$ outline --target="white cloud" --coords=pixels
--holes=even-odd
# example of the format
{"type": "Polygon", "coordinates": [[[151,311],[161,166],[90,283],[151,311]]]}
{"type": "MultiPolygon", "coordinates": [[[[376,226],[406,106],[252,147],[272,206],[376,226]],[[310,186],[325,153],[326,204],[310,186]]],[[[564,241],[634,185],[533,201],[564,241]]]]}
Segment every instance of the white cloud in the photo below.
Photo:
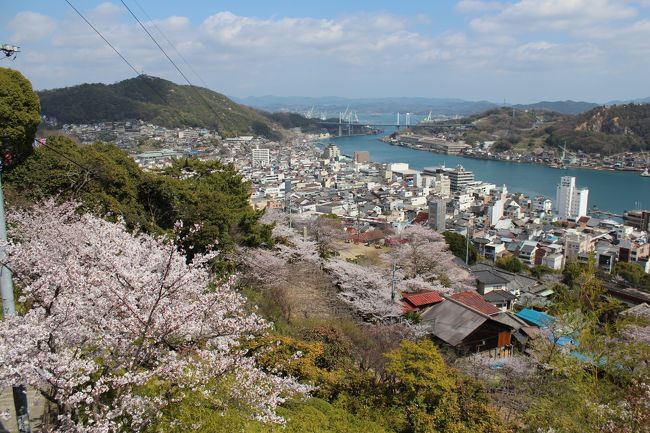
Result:
{"type": "Polygon", "coordinates": [[[18,13],[12,21],[7,26],[8,30],[12,32],[10,36],[11,42],[18,45],[32,42],[40,40],[52,34],[56,28],[56,24],[54,20],[47,16],[39,13],[28,11],[24,11],[18,13]]]}
{"type": "Polygon", "coordinates": [[[596,46],[589,44],[558,44],[545,41],[538,41],[524,44],[518,46],[511,51],[511,55],[518,61],[520,65],[525,66],[529,69],[538,67],[542,64],[548,68],[559,69],[566,69],[570,67],[589,68],[592,66],[592,62],[597,62],[603,54],[596,46]]]}
{"type": "Polygon", "coordinates": [[[630,6],[628,2],[617,0],[522,0],[504,7],[497,15],[487,15],[474,19],[470,24],[473,30],[481,32],[508,31],[567,31],[589,26],[633,18],[637,13],[636,9],[630,6]]]}
{"type": "MultiPolygon", "coordinates": [[[[407,17],[380,12],[353,14],[334,19],[303,17],[258,18],[238,15],[226,11],[212,14],[197,24],[182,16],[171,16],[154,21],[211,88],[230,94],[329,94],[352,95],[362,91],[371,94],[426,92],[463,90],[470,82],[479,89],[489,88],[500,80],[503,88],[509,87],[516,75],[543,77],[546,72],[571,77],[590,68],[601,73],[614,58],[620,65],[648,63],[650,48],[650,21],[636,18],[638,13],[627,0],[523,0],[513,3],[465,0],[458,3],[455,8],[472,14],[471,25],[440,33],[426,26],[427,17],[419,15],[407,17]]],[[[133,71],[72,11],[57,19],[33,12],[20,12],[7,28],[17,37],[30,38],[31,47],[24,47],[14,64],[32,80],[37,88],[57,87],[85,82],[113,82],[133,75],[133,71]],[[16,23],[28,20],[39,30],[21,36],[22,27],[16,23]]],[[[182,80],[148,37],[122,8],[109,2],[84,12],[93,23],[138,70],[178,82],[182,80]]],[[[198,81],[150,23],[144,22],[191,79],[198,81]]]]}
{"type": "Polygon", "coordinates": [[[456,8],[458,11],[467,13],[482,12],[500,10],[506,7],[506,3],[498,1],[471,0],[470,0],[462,0],[457,3],[456,8]]]}

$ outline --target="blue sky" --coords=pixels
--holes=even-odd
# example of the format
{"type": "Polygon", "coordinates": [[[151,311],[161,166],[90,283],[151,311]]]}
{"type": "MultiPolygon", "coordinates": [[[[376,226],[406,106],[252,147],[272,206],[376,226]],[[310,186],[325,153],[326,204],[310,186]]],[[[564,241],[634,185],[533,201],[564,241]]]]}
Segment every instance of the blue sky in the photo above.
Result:
{"type": "MultiPolygon", "coordinates": [[[[233,96],[265,95],[338,96],[360,97],[405,96],[452,97],[474,100],[506,101],[515,103],[567,99],[603,102],[614,99],[632,99],[650,96],[650,0],[568,0],[350,1],[171,1],[125,0],[193,82],[233,96]],[[181,55],[164,39],[170,39],[181,55]]],[[[115,82],[135,75],[73,11],[64,0],[21,1],[4,4],[0,27],[0,42],[19,45],[23,51],[15,61],[4,60],[2,65],[21,70],[38,89],[67,86],[87,82],[115,82]]],[[[110,2],[71,0],[138,70],[178,82],[184,82],[119,1],[110,2]]]]}

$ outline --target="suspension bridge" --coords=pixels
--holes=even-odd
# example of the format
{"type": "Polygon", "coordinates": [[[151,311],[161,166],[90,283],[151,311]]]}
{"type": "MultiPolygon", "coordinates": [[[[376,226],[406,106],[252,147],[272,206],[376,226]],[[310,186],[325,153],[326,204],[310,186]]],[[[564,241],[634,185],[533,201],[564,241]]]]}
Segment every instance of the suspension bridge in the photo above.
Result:
{"type": "Polygon", "coordinates": [[[338,137],[345,135],[350,136],[359,134],[362,128],[392,127],[397,129],[404,128],[431,127],[441,127],[456,126],[459,124],[442,121],[434,121],[431,116],[431,113],[419,123],[412,123],[411,113],[404,113],[396,112],[395,122],[387,121],[368,121],[360,121],[357,112],[347,109],[339,114],[338,121],[330,119],[322,120],[317,123],[326,126],[338,126],[338,137]]]}

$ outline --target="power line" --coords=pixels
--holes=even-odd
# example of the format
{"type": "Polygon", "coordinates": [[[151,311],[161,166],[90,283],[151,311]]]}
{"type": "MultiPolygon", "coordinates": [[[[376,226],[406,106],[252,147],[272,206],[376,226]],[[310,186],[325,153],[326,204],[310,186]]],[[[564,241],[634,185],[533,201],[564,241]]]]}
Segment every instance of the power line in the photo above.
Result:
{"type": "Polygon", "coordinates": [[[187,66],[201,82],[204,87],[208,88],[208,86],[201,76],[192,66],[182,54],[176,47],[175,45],[156,24],[154,21],[140,4],[137,0],[133,0],[134,2],[150,22],[152,26],[156,29],[165,40],[174,50],[187,66]]]}
{"type": "MultiPolygon", "coordinates": [[[[102,33],[68,0],[65,0],[72,9],[94,30],[104,41],[136,74],[139,78],[141,76],[147,78],[147,76],[139,71],[118,51],[116,47],[112,45],[102,33]]],[[[166,98],[152,85],[149,81],[145,80],[147,84],[158,96],[161,100],[164,105],[168,105],[166,98]]]]}
{"type": "Polygon", "coordinates": [[[173,60],[162,47],[149,31],[134,13],[124,1],[125,0],[121,0],[121,2],[132,16],[137,21],[140,26],[151,39],[159,49],[171,63],[174,67],[190,86],[193,86],[187,77],[173,60]]]}
{"type": "Polygon", "coordinates": [[[161,46],[153,35],[149,31],[131,9],[125,2],[124,0],[120,0],[123,5],[149,37],[179,73],[188,84],[195,93],[218,118],[220,114],[214,108],[209,102],[197,89],[191,82],[174,61],[161,46]]]}
{"type": "Polygon", "coordinates": [[[103,35],[75,6],[68,0],[65,0],[74,11],[94,30],[104,41],[107,45],[111,47],[120,58],[138,75],[142,74],[121,54],[103,35]]]}
{"type": "Polygon", "coordinates": [[[35,140],[38,144],[42,146],[47,148],[53,152],[77,166],[88,173],[95,177],[101,177],[92,170],[75,161],[63,153],[59,151],[53,147],[49,145],[45,141],[35,140]]]}

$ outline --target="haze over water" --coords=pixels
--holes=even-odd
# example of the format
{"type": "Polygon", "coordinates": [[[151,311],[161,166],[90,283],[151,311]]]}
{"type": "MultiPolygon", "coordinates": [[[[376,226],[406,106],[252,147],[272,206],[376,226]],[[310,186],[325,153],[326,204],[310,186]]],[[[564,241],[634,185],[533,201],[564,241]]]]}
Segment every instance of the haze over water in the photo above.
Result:
{"type": "MultiPolygon", "coordinates": [[[[562,176],[575,176],[577,185],[589,188],[589,209],[595,205],[600,209],[620,214],[626,210],[640,208],[650,208],[650,177],[642,177],[636,172],[622,172],[572,168],[564,169],[555,169],[543,165],[484,160],[439,154],[391,145],[379,141],[380,138],[393,132],[394,128],[385,128],[384,134],[373,136],[342,137],[331,140],[347,155],[352,155],[354,151],[367,150],[372,161],[384,163],[393,162],[407,162],[410,168],[421,170],[426,167],[444,165],[451,168],[460,164],[474,172],[476,179],[501,185],[506,184],[510,192],[523,192],[532,197],[540,195],[546,196],[555,202],[556,186],[562,176]]],[[[364,119],[378,121],[379,117],[365,115],[364,119]]],[[[381,116],[381,120],[388,120],[388,116],[381,116]]],[[[395,116],[390,116],[390,120],[395,120],[395,116]]]]}

